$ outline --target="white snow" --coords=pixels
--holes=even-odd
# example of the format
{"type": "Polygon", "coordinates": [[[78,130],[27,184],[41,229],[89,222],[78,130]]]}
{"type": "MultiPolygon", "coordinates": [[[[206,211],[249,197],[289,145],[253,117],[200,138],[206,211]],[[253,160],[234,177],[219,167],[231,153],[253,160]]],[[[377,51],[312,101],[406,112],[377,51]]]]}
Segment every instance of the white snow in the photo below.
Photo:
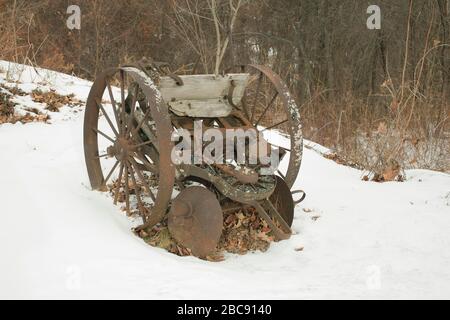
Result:
{"type": "MultiPolygon", "coordinates": [[[[376,183],[361,181],[361,171],[338,165],[311,149],[305,149],[301,171],[295,186],[307,191],[307,199],[297,208],[293,228],[297,234],[290,239],[272,245],[267,253],[254,253],[243,256],[227,255],[225,262],[213,263],[190,257],[182,258],[149,246],[131,233],[130,229],[136,222],[130,220],[114,205],[109,195],[91,191],[84,163],[82,140],[83,113],[67,107],[58,114],[52,114],[52,123],[8,124],[0,125],[0,298],[101,298],[174,299],[219,298],[242,299],[379,298],[450,298],[450,175],[424,170],[407,171],[407,182],[376,183]]],[[[76,78],[42,70],[39,77],[32,68],[25,68],[18,86],[27,91],[44,84],[64,94],[73,93],[80,99],[86,101],[90,83],[76,78]]],[[[0,61],[0,83],[5,81],[8,63],[0,61]]],[[[26,96],[19,103],[35,105],[26,96]]]]}

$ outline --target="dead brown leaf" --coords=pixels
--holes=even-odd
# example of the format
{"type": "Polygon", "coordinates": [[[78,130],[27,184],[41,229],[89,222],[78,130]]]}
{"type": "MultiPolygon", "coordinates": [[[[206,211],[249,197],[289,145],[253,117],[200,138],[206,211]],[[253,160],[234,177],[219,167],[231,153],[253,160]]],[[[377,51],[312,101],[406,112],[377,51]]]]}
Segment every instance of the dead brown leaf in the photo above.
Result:
{"type": "Polygon", "coordinates": [[[38,89],[32,91],[31,96],[34,102],[47,104],[46,109],[52,112],[59,112],[59,110],[62,106],[66,105],[70,107],[78,106],[83,104],[79,100],[75,98],[73,94],[67,95],[62,95],[58,94],[55,90],[51,90],[47,92],[44,92],[38,89]]]}

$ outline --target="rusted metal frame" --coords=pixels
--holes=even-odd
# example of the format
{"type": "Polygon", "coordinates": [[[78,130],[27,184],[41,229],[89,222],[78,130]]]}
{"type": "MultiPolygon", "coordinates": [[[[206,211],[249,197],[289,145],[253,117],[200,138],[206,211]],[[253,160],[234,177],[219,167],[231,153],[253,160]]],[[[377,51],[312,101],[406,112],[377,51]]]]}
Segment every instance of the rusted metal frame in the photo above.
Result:
{"type": "Polygon", "coordinates": [[[183,86],[184,84],[184,83],[181,77],[173,73],[166,73],[167,76],[173,79],[178,86],[183,86]]]}
{"type": "Polygon", "coordinates": [[[268,198],[273,192],[275,188],[275,185],[271,188],[264,192],[254,193],[245,192],[238,189],[228,184],[222,177],[212,174],[205,169],[196,166],[183,164],[178,167],[185,177],[191,176],[200,178],[201,179],[212,183],[218,190],[222,194],[227,198],[237,202],[244,203],[248,203],[252,201],[259,200],[263,200],[268,198]]]}
{"type": "Polygon", "coordinates": [[[248,173],[245,173],[235,169],[226,164],[214,164],[214,167],[218,168],[219,170],[228,176],[231,176],[235,178],[241,183],[254,186],[253,185],[258,183],[259,177],[258,173],[257,172],[252,170],[248,173]]]}
{"type": "Polygon", "coordinates": [[[270,227],[273,233],[278,240],[284,240],[289,239],[292,233],[291,229],[281,217],[278,212],[273,206],[270,201],[266,200],[265,202],[269,207],[269,211],[278,218],[278,222],[283,226],[281,227],[287,229],[283,230],[277,226],[273,220],[266,211],[263,207],[258,201],[254,201],[249,203],[251,205],[255,208],[262,219],[265,220],[270,227]]]}
{"type": "Polygon", "coordinates": [[[218,121],[222,124],[225,129],[229,129],[234,127],[229,123],[225,117],[220,117],[222,118],[217,118],[218,121]]]}
{"type": "MultiPolygon", "coordinates": [[[[162,65],[168,66],[168,63],[162,62],[154,62],[158,70],[158,71],[163,73],[167,76],[173,79],[178,86],[182,86],[185,84],[184,83],[181,77],[171,72],[164,72],[161,68],[162,65]]],[[[131,68],[136,68],[142,71],[149,77],[150,77],[150,75],[147,70],[145,64],[141,61],[136,62],[138,63],[134,63],[123,65],[122,64],[122,68],[133,67],[131,68]]]]}
{"type": "Polygon", "coordinates": [[[244,126],[249,127],[253,127],[253,124],[249,121],[247,117],[245,117],[243,113],[240,111],[235,110],[229,115],[235,117],[242,122],[244,126]]]}
{"type": "Polygon", "coordinates": [[[269,199],[267,199],[263,202],[268,206],[268,210],[272,216],[274,218],[277,220],[284,232],[290,235],[292,232],[292,231],[290,227],[280,214],[273,204],[269,199]]]}
{"type": "Polygon", "coordinates": [[[179,120],[175,118],[172,117],[171,119],[172,125],[176,128],[181,128],[182,126],[179,122],[179,120]]]}

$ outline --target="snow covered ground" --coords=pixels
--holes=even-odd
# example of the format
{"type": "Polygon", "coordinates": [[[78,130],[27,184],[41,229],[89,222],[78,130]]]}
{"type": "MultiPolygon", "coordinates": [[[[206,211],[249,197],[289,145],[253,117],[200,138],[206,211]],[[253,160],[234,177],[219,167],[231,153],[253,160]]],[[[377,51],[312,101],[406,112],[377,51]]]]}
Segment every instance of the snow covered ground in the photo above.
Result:
{"type": "MultiPolygon", "coordinates": [[[[450,176],[442,173],[420,170],[407,171],[407,182],[374,183],[361,181],[361,171],[336,164],[310,149],[305,149],[302,167],[296,185],[308,193],[307,199],[297,208],[293,228],[296,234],[289,240],[273,244],[267,253],[254,253],[243,256],[227,255],[225,262],[213,263],[190,257],[181,258],[149,246],[129,232],[134,223],[125,217],[108,195],[90,190],[83,157],[82,136],[83,109],[64,107],[60,113],[51,113],[53,123],[0,124],[0,298],[101,298],[174,299],[219,298],[239,299],[382,298],[450,298],[450,176]]],[[[53,88],[62,94],[73,93],[82,100],[86,99],[91,83],[65,75],[40,70],[38,76],[32,68],[25,68],[17,85],[27,92],[38,87],[53,88]]],[[[16,102],[29,106],[43,108],[26,96],[17,98],[16,102]]],[[[8,62],[0,62],[0,83],[5,83],[8,62]]]]}

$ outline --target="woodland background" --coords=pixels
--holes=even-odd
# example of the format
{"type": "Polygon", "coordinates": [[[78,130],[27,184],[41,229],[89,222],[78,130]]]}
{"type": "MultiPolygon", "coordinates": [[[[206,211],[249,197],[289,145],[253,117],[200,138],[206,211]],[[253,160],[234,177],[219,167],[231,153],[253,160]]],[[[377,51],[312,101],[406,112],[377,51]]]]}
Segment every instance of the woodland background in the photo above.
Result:
{"type": "MultiPolygon", "coordinates": [[[[236,64],[256,63],[269,65],[284,78],[301,107],[305,137],[333,149],[336,153],[336,159],[347,164],[360,166],[372,172],[381,174],[390,168],[427,168],[450,172],[450,0],[373,0],[369,1],[353,0],[241,0],[234,27],[229,27],[239,0],[216,0],[221,33],[230,40],[222,65],[223,69],[236,64]],[[382,17],[381,30],[369,30],[366,25],[368,5],[380,5],[382,17]]],[[[102,69],[150,56],[159,61],[167,61],[177,73],[214,73],[215,57],[217,47],[215,26],[211,12],[211,0],[126,0],[118,1],[96,0],[0,0],[0,59],[57,70],[92,80],[102,69]],[[68,17],[66,10],[69,5],[80,5],[82,15],[81,30],[69,30],[65,24],[68,17]]]]}

